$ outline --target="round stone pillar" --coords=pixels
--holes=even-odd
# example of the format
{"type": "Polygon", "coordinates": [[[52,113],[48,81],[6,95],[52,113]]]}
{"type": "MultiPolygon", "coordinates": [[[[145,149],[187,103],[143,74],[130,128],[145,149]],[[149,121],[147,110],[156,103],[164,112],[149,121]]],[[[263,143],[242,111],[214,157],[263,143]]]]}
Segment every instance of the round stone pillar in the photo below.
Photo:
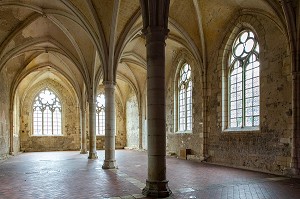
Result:
{"type": "Polygon", "coordinates": [[[91,97],[89,100],[89,139],[90,137],[89,144],[89,154],[88,158],[91,159],[96,159],[98,158],[96,150],[96,105],[94,97],[91,97]]]}
{"type": "Polygon", "coordinates": [[[86,138],[86,110],[87,109],[83,108],[81,110],[81,149],[80,153],[82,154],[86,154],[87,153],[86,138]]]}
{"type": "Polygon", "coordinates": [[[115,109],[115,84],[114,82],[110,82],[106,81],[108,82],[104,82],[105,90],[105,157],[104,162],[102,168],[105,169],[113,169],[117,168],[115,157],[115,140],[116,124],[115,120],[116,116],[115,109]]]}
{"type": "Polygon", "coordinates": [[[146,36],[147,60],[147,104],[148,138],[148,178],[146,181],[146,186],[143,190],[143,194],[147,196],[158,197],[165,197],[170,196],[171,192],[168,186],[168,182],[166,179],[166,128],[165,93],[165,40],[169,29],[158,27],[148,27],[144,32],[146,36]]]}

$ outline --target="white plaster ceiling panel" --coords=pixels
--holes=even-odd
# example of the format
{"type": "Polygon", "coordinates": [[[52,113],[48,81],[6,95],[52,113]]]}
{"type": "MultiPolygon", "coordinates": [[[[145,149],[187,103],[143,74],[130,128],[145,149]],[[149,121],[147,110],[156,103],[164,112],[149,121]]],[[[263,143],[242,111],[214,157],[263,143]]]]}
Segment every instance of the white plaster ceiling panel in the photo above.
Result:
{"type": "Polygon", "coordinates": [[[132,51],[133,52],[140,56],[141,57],[143,57],[146,61],[146,51],[145,42],[144,38],[140,37],[138,37],[134,39],[129,42],[124,49],[123,53],[127,52],[127,53],[132,51]]]}
{"type": "Polygon", "coordinates": [[[93,66],[95,51],[94,45],[91,39],[86,31],[82,29],[79,25],[67,19],[63,18],[59,18],[59,19],[67,30],[69,31],[70,35],[68,35],[70,40],[74,43],[72,47],[76,49],[77,58],[81,53],[82,55],[81,59],[83,59],[82,61],[86,63],[90,70],[93,66]],[[78,46],[79,50],[75,48],[78,46]]]}
{"type": "Polygon", "coordinates": [[[84,0],[71,0],[70,2],[79,10],[93,27],[96,31],[97,29],[97,28],[94,17],[90,8],[89,9],[88,1],[84,0]]]}
{"type": "Polygon", "coordinates": [[[135,77],[137,83],[136,87],[140,89],[140,91],[141,93],[143,88],[144,88],[147,78],[147,72],[145,68],[143,68],[140,66],[136,64],[131,63],[127,63],[128,66],[131,70],[135,77]]]}
{"type": "Polygon", "coordinates": [[[194,5],[192,0],[185,1],[171,0],[174,1],[170,4],[169,17],[176,21],[176,23],[186,31],[196,45],[200,48],[200,38],[198,28],[197,17],[194,5]]]}
{"type": "Polygon", "coordinates": [[[100,21],[105,35],[106,41],[109,41],[110,28],[112,19],[113,5],[114,5],[113,0],[92,0],[92,2],[96,11],[98,18],[100,21]]]}
{"type": "Polygon", "coordinates": [[[126,27],[126,26],[136,12],[136,11],[140,9],[139,2],[138,0],[122,0],[120,3],[120,7],[118,15],[117,24],[117,33],[116,38],[119,38],[121,33],[123,32],[126,27]]]}
{"type": "Polygon", "coordinates": [[[137,84],[136,79],[133,73],[130,68],[127,64],[128,63],[121,63],[120,65],[119,63],[117,74],[118,74],[126,78],[127,79],[128,79],[136,85],[137,84]]]}
{"type": "Polygon", "coordinates": [[[167,39],[166,42],[166,53],[165,60],[166,58],[165,64],[166,62],[165,73],[166,71],[165,76],[168,78],[172,71],[172,70],[176,70],[176,69],[177,66],[172,65],[174,64],[173,58],[177,55],[175,54],[178,53],[179,49],[183,48],[185,46],[183,46],[179,43],[170,39],[167,39]]]}
{"type": "Polygon", "coordinates": [[[40,44],[36,42],[43,42],[43,43],[48,41],[49,43],[54,42],[52,45],[61,45],[69,50],[74,54],[76,53],[73,46],[72,45],[69,40],[63,32],[54,24],[46,18],[42,17],[40,17],[32,23],[18,33],[9,44],[6,48],[4,52],[7,52],[15,47],[25,44],[26,42],[33,41],[33,39],[38,46],[40,44]]]}
{"type": "Polygon", "coordinates": [[[117,84],[117,88],[116,90],[118,91],[121,101],[122,99],[123,104],[126,104],[126,101],[128,96],[131,92],[132,90],[130,86],[126,81],[119,79],[116,80],[117,84]]]}

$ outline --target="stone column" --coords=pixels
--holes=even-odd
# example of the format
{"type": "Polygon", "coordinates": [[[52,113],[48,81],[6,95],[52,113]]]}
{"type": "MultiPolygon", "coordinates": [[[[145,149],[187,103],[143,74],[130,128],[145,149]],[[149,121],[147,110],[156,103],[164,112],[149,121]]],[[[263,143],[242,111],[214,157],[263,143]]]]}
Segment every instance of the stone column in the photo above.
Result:
{"type": "MultiPolygon", "coordinates": [[[[141,100],[139,102],[139,149],[142,149],[143,136],[142,129],[143,129],[142,122],[143,117],[142,115],[142,111],[141,100]]],[[[141,98],[141,97],[139,98],[140,100],[141,98]]]]}
{"type": "Polygon", "coordinates": [[[105,90],[105,157],[104,162],[102,168],[105,169],[113,169],[117,168],[115,157],[115,138],[116,124],[115,120],[116,116],[115,109],[115,84],[116,83],[107,81],[108,82],[104,82],[105,90]]]}
{"type": "Polygon", "coordinates": [[[293,5],[291,0],[287,0],[280,1],[285,18],[286,21],[290,47],[292,60],[291,61],[292,75],[293,79],[292,86],[292,103],[293,125],[292,143],[291,158],[291,162],[290,166],[293,174],[298,176],[300,173],[300,44],[300,40],[299,25],[297,25],[297,19],[293,5]]]}
{"type": "Polygon", "coordinates": [[[293,120],[293,134],[292,141],[293,139],[291,155],[292,160],[291,161],[291,165],[292,173],[296,175],[299,175],[299,171],[300,165],[299,166],[300,154],[300,128],[300,72],[293,72],[293,120]]]}
{"type": "Polygon", "coordinates": [[[82,154],[86,154],[87,153],[86,138],[86,113],[85,102],[82,109],[81,107],[81,149],[80,153],[82,154]]]}
{"type": "Polygon", "coordinates": [[[98,158],[96,150],[96,102],[95,95],[89,97],[89,135],[90,139],[89,141],[89,145],[90,151],[89,149],[89,154],[88,158],[91,159],[96,159],[98,158]]]}
{"type": "Polygon", "coordinates": [[[166,128],[165,93],[165,40],[169,31],[167,27],[168,23],[168,18],[169,0],[159,1],[140,0],[142,9],[143,23],[144,27],[143,32],[146,37],[147,65],[147,104],[148,110],[147,114],[148,126],[148,178],[146,181],[146,186],[143,190],[143,194],[147,196],[158,197],[167,197],[171,194],[166,177],[166,128]]]}
{"type": "MultiPolygon", "coordinates": [[[[10,148],[9,153],[10,155],[14,155],[15,154],[14,151],[14,127],[13,122],[14,124],[14,118],[13,116],[14,112],[12,107],[11,109],[9,111],[10,116],[9,114],[10,121],[9,119],[10,129],[10,148]]],[[[3,123],[3,125],[8,125],[4,123],[3,123]]],[[[14,106],[12,105],[13,108],[14,106]]]]}

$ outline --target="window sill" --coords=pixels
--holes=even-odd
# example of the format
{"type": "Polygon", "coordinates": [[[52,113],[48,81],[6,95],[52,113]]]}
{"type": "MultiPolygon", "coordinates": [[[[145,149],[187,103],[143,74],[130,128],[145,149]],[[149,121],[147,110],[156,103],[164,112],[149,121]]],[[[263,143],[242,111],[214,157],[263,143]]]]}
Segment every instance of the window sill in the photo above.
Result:
{"type": "Polygon", "coordinates": [[[65,135],[30,135],[33,137],[62,137],[65,135]]]}
{"type": "MultiPolygon", "coordinates": [[[[96,135],[96,137],[105,137],[105,135],[96,135]]],[[[117,137],[117,135],[114,136],[117,137]]]]}
{"type": "Polygon", "coordinates": [[[175,134],[190,134],[194,133],[190,130],[188,131],[176,131],[175,134]]]}
{"type": "Polygon", "coordinates": [[[260,130],[260,128],[258,127],[238,127],[234,128],[228,128],[223,130],[222,132],[227,133],[237,133],[241,132],[242,133],[259,132],[260,130]]]}

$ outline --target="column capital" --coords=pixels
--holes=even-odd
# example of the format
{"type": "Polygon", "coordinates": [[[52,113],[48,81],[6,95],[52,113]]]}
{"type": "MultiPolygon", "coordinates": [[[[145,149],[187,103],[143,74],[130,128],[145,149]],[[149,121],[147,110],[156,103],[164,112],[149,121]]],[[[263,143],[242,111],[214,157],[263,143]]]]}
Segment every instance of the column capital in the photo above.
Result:
{"type": "Polygon", "coordinates": [[[168,22],[169,10],[170,0],[164,0],[154,1],[144,0],[140,0],[141,9],[142,13],[143,25],[144,29],[147,29],[149,27],[163,27],[164,29],[168,29],[168,22]]]}
{"type": "Polygon", "coordinates": [[[142,32],[146,37],[147,44],[149,42],[160,42],[158,41],[164,42],[166,39],[168,35],[169,31],[170,30],[160,26],[148,26],[148,27],[143,29],[142,32]]]}
{"type": "Polygon", "coordinates": [[[113,86],[113,88],[116,84],[116,82],[114,81],[103,81],[103,85],[106,87],[109,86],[113,86]]]}

